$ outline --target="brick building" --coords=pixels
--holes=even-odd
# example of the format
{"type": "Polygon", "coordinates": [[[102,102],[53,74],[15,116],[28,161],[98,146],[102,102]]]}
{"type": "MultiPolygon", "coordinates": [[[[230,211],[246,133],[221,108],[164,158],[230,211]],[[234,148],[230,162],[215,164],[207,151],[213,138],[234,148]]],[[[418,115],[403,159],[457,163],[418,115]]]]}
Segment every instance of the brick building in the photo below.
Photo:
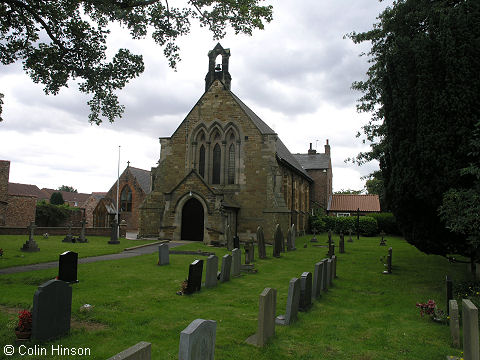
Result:
{"type": "MultiPolygon", "coordinates": [[[[120,176],[119,181],[119,217],[120,221],[125,220],[127,223],[127,230],[138,230],[139,208],[146,196],[150,193],[151,187],[151,176],[150,171],[132,167],[128,163],[127,167],[120,176]]],[[[115,182],[105,196],[99,200],[92,214],[92,222],[94,227],[109,227],[116,214],[117,192],[117,182],[115,182]]]]}
{"type": "Polygon", "coordinates": [[[207,243],[225,241],[225,227],[230,224],[233,235],[238,235],[242,241],[253,237],[259,224],[263,227],[267,241],[272,241],[276,224],[280,224],[284,235],[293,223],[299,231],[305,230],[311,205],[311,191],[314,180],[297,159],[285,146],[276,133],[236,96],[230,89],[231,77],[229,73],[229,63],[230,51],[218,44],[209,54],[209,66],[205,81],[205,92],[173,134],[167,138],[160,138],[161,153],[158,167],[152,169],[152,191],[146,198],[141,208],[139,230],[139,236],[159,236],[163,239],[181,239],[198,240],[207,243]],[[219,55],[223,61],[215,66],[215,60],[219,55]]]}
{"type": "Polygon", "coordinates": [[[369,195],[345,194],[332,194],[330,197],[327,209],[327,214],[331,216],[335,216],[339,217],[344,216],[355,216],[358,211],[360,215],[367,215],[371,213],[377,213],[381,211],[379,196],[371,194],[369,195]]]}
{"type": "Polygon", "coordinates": [[[9,175],[10,161],[0,160],[0,226],[5,226],[6,222],[6,218],[8,202],[8,189],[9,175]]]}

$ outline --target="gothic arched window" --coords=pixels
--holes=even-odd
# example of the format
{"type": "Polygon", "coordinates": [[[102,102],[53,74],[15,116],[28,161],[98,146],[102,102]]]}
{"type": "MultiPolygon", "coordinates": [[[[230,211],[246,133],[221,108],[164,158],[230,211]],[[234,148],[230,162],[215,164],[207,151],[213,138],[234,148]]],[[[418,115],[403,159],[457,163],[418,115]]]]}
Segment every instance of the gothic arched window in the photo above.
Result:
{"type": "Polygon", "coordinates": [[[199,152],[199,172],[200,176],[205,177],[205,149],[204,145],[201,145],[199,152]]]}
{"type": "Polygon", "coordinates": [[[132,192],[128,185],[126,185],[122,190],[120,198],[120,208],[122,212],[131,212],[132,210],[132,192]]]}
{"type": "Polygon", "coordinates": [[[212,184],[220,184],[221,164],[221,150],[219,144],[217,143],[214,148],[213,151],[213,167],[212,180],[212,184]]]}
{"type": "Polygon", "coordinates": [[[229,148],[228,163],[228,184],[234,184],[235,182],[235,145],[231,144],[229,148]]]}

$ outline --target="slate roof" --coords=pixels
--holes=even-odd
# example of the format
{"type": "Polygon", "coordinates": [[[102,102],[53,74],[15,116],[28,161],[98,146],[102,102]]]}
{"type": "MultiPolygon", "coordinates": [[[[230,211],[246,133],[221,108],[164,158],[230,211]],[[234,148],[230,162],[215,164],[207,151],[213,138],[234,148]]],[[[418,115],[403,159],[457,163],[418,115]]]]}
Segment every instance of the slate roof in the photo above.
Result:
{"type": "Polygon", "coordinates": [[[56,190],[52,189],[44,188],[41,190],[48,194],[48,200],[50,199],[51,195],[55,192],[60,192],[65,202],[77,202],[78,207],[82,207],[85,201],[89,198],[91,194],[82,193],[78,193],[63,191],[56,190]]]}
{"type": "Polygon", "coordinates": [[[27,184],[11,183],[9,181],[8,186],[8,194],[11,195],[34,196],[38,198],[39,199],[49,199],[49,195],[43,191],[39,189],[36,185],[27,184]]]}
{"type": "Polygon", "coordinates": [[[380,206],[379,197],[378,195],[364,195],[342,194],[334,194],[331,195],[327,209],[327,211],[332,211],[339,212],[343,211],[352,212],[357,211],[358,208],[362,212],[381,212],[380,206]]]}
{"type": "Polygon", "coordinates": [[[326,169],[330,168],[330,156],[324,153],[317,153],[315,154],[293,154],[296,160],[300,163],[303,168],[307,170],[322,169],[326,169]]]}
{"type": "Polygon", "coordinates": [[[137,168],[129,166],[127,169],[128,169],[137,180],[145,194],[149,194],[151,190],[151,175],[150,171],[137,168]]]}
{"type": "MultiPolygon", "coordinates": [[[[276,154],[279,159],[285,162],[299,172],[304,176],[311,181],[313,181],[302,166],[278,137],[276,144],[276,148],[277,150],[276,154]]],[[[276,134],[276,132],[272,129],[245,104],[233,93],[233,92],[229,91],[233,98],[258,129],[263,135],[272,134],[276,134]]]]}

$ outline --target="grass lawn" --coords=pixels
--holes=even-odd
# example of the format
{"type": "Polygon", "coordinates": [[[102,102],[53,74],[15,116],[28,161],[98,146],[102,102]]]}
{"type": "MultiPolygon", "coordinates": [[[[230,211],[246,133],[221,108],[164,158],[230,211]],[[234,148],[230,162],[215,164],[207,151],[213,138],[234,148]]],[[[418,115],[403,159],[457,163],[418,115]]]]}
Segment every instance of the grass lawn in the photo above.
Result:
{"type": "Polygon", "coordinates": [[[91,236],[87,237],[89,243],[62,243],[64,236],[49,236],[48,240],[40,236],[33,237],[41,250],[38,252],[24,252],[20,250],[25,242],[28,240],[28,235],[0,235],[0,247],[5,252],[0,259],[0,269],[14,266],[34,264],[44,262],[57,261],[59,255],[65,251],[69,250],[79,253],[79,258],[116,253],[122,252],[125,248],[149,243],[154,241],[120,239],[120,244],[113,245],[108,244],[109,238],[97,236],[91,236]]]}
{"type": "MultiPolygon", "coordinates": [[[[119,260],[78,265],[79,284],[73,285],[72,328],[70,335],[40,346],[50,349],[52,344],[70,348],[91,348],[91,359],[105,359],[141,341],[152,342],[152,359],[177,359],[180,333],[189,323],[198,318],[215,320],[217,325],[215,359],[296,360],[340,359],[351,360],[396,359],[415,360],[444,359],[446,355],[460,355],[460,350],[452,348],[448,326],[432,322],[429,318],[421,318],[415,304],[433,298],[441,308],[445,308],[445,274],[450,274],[454,281],[462,281],[468,277],[465,264],[451,264],[441,257],[423,254],[400,238],[387,237],[387,245],[393,247],[393,275],[382,275],[383,265],[379,259],[386,254],[388,247],[379,247],[379,237],[361,239],[352,243],[345,242],[346,254],[338,254],[337,278],[332,288],[318,299],[308,313],[300,313],[298,321],[287,327],[276,326],[276,336],[263,348],[257,348],[245,343],[246,338],[256,332],[259,295],[265,287],[277,288],[277,315],[285,313],[289,280],[305,271],[313,272],[315,263],[326,257],[326,248],[311,247],[308,237],[296,238],[297,251],[282,254],[280,259],[272,258],[272,247],[267,248],[268,259],[255,261],[258,274],[244,274],[212,289],[204,289],[190,296],[179,296],[175,294],[188,273],[188,264],[199,257],[191,255],[170,255],[170,265],[157,267],[158,254],[153,254],[119,260]],[[90,313],[80,313],[79,308],[86,303],[96,306],[90,313]],[[308,249],[302,247],[308,241],[308,249]]],[[[0,353],[5,344],[14,344],[14,333],[8,326],[16,316],[14,309],[30,307],[37,286],[57,275],[57,268],[32,272],[0,276],[0,353]]],[[[212,248],[197,244],[190,244],[176,249],[213,251],[220,257],[228,252],[224,249],[212,248]]],[[[326,233],[317,237],[322,246],[326,241],[326,233]]],[[[37,359],[51,359],[55,357],[48,356],[37,359]]],[[[17,355],[8,359],[25,358],[17,355]]]]}

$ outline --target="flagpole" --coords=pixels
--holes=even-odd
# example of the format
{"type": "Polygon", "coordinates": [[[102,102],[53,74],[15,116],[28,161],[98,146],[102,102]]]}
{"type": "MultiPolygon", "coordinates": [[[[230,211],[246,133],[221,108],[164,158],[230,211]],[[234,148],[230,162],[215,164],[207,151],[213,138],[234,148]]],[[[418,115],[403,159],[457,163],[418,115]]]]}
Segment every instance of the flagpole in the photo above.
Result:
{"type": "Polygon", "coordinates": [[[121,146],[119,146],[118,158],[117,175],[117,189],[116,208],[116,212],[117,230],[117,240],[119,237],[119,180],[120,172],[119,174],[120,164],[120,150],[121,146]]]}

